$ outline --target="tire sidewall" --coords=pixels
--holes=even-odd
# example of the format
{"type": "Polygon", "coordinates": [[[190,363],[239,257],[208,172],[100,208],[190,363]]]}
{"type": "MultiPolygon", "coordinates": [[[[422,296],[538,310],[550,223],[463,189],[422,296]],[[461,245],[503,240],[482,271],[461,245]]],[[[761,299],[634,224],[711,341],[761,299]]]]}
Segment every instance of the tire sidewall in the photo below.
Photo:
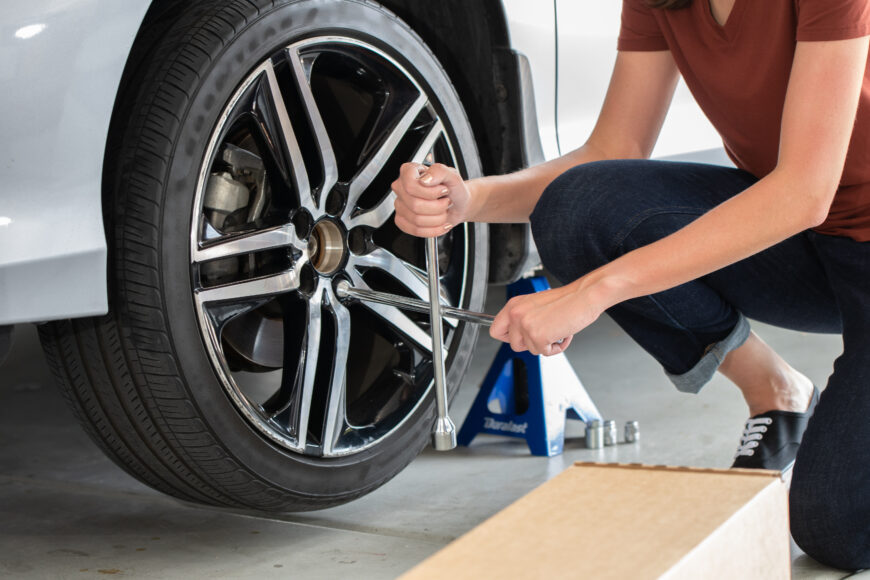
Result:
{"type": "MultiPolygon", "coordinates": [[[[260,478],[280,488],[302,495],[340,501],[341,495],[356,496],[379,485],[405,467],[427,444],[434,411],[432,391],[409,419],[377,445],[353,455],[336,458],[312,458],[277,448],[244,419],[221,385],[203,343],[192,295],[190,259],[190,227],[197,181],[207,146],[223,109],[243,79],[269,55],[302,38],[333,34],[360,39],[381,49],[402,64],[430,94],[452,131],[451,137],[465,165],[464,170],[469,177],[481,174],[473,136],[460,102],[448,78],[421,40],[387,11],[371,3],[348,0],[303,0],[270,7],[249,23],[212,60],[182,114],[166,179],[161,220],[160,282],[169,334],[180,375],[196,411],[231,457],[260,478]],[[329,469],[331,476],[325,479],[323,469],[329,469]]],[[[469,227],[470,248],[479,250],[469,271],[470,299],[464,306],[478,310],[483,303],[487,263],[485,229],[480,225],[469,227]]],[[[464,324],[458,330],[449,361],[448,384],[457,386],[469,364],[478,328],[464,324]]]]}

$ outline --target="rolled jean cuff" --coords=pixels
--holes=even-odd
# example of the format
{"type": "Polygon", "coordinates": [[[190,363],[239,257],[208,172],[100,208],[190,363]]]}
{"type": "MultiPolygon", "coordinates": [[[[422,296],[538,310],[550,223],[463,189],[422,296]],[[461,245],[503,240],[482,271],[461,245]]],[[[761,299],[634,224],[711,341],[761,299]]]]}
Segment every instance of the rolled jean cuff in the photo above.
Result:
{"type": "Polygon", "coordinates": [[[723,340],[711,346],[696,365],[690,370],[685,373],[678,375],[666,373],[668,377],[680,392],[697,394],[710,381],[728,353],[741,346],[749,338],[750,326],[744,315],[740,314],[738,321],[731,333],[723,340]]]}

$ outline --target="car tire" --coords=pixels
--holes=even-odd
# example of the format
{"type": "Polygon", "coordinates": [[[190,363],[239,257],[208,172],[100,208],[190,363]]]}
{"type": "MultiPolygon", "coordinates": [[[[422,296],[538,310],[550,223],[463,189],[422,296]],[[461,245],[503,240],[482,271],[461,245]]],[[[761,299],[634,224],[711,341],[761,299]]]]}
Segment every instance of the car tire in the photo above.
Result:
{"type": "MultiPolygon", "coordinates": [[[[147,31],[154,42],[139,65],[128,69],[109,140],[104,188],[110,310],[107,316],[49,323],[39,329],[51,368],[87,432],[119,466],[146,484],[184,500],[220,506],[278,512],[319,509],[350,501],[379,487],[403,469],[426,446],[435,417],[427,318],[337,298],[333,288],[338,281],[419,297],[425,285],[422,241],[398,232],[391,220],[390,177],[403,160],[427,158],[455,165],[467,178],[481,174],[472,130],[449,78],[420,38],[395,15],[374,2],[358,0],[237,1],[189,1],[164,29],[147,31]]],[[[478,310],[484,303],[488,245],[484,226],[465,224],[441,238],[445,302],[478,310]]],[[[479,330],[470,324],[446,324],[448,383],[455,390],[465,373],[479,330]]]]}

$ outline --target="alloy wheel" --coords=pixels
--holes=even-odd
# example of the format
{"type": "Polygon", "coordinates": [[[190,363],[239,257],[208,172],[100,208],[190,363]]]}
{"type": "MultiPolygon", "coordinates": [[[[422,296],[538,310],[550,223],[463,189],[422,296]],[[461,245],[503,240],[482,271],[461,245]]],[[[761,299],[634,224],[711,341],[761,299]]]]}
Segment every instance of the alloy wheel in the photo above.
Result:
{"type": "MultiPolygon", "coordinates": [[[[313,458],[345,456],[372,447],[399,427],[425,399],[432,383],[431,340],[427,317],[383,305],[338,300],[334,288],[342,279],[354,286],[428,299],[424,241],[401,233],[392,221],[394,195],[389,188],[402,162],[430,160],[462,168],[436,97],[395,58],[371,44],[345,37],[321,36],[302,40],[276,52],[241,83],[216,125],[198,180],[191,225],[191,277],[200,330],[212,364],[225,391],[250,424],[281,449],[313,458]]],[[[439,243],[444,304],[461,305],[466,300],[469,257],[472,245],[467,225],[442,236],[439,243]]],[[[444,322],[447,361],[458,325],[444,322]]]]}

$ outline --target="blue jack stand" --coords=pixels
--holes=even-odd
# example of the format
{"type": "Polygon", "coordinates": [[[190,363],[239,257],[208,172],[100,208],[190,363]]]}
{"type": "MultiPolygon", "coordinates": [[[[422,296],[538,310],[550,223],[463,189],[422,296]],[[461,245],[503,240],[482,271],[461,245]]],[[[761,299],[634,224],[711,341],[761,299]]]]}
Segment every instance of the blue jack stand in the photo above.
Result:
{"type": "MultiPolygon", "coordinates": [[[[458,434],[458,443],[467,447],[478,433],[482,433],[524,438],[534,456],[551,456],[561,454],[563,450],[566,417],[588,422],[602,417],[563,353],[548,358],[534,355],[527,352],[515,353],[506,342],[500,348],[482,384],[479,392],[458,434]]],[[[546,279],[540,276],[520,280],[506,287],[508,298],[549,289],[546,279]]]]}

